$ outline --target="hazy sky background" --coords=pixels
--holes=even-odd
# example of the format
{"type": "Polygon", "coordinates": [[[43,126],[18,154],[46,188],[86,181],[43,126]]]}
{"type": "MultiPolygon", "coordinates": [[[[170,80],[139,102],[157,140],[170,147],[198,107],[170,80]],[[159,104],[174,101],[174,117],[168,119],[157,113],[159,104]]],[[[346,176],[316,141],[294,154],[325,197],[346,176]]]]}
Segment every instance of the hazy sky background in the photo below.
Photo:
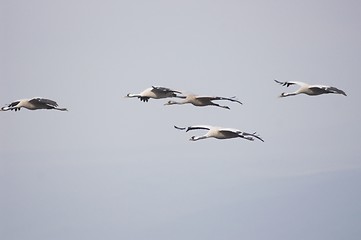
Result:
{"type": "Polygon", "coordinates": [[[275,239],[361,239],[361,158],[360,145],[361,8],[361,1],[227,1],[114,1],[87,1],[83,0],[41,1],[1,0],[0,11],[0,104],[4,105],[16,99],[40,96],[56,100],[61,107],[67,107],[69,112],[41,110],[37,111],[1,112],[0,163],[0,238],[5,240],[22,239],[127,239],[131,240],[166,239],[275,239]],[[147,103],[123,98],[128,93],[137,93],[153,85],[168,87],[204,95],[235,96],[245,104],[226,103],[232,110],[211,107],[197,108],[193,106],[162,106],[166,100],[151,100],[147,103]],[[236,128],[250,132],[257,131],[266,142],[251,142],[240,139],[222,140],[210,139],[194,142],[187,141],[193,135],[203,135],[204,131],[184,132],[173,129],[173,125],[185,126],[203,124],[236,128]],[[299,96],[280,99],[280,92],[296,90],[275,84],[273,79],[331,85],[344,90],[348,95],[299,96]]]}

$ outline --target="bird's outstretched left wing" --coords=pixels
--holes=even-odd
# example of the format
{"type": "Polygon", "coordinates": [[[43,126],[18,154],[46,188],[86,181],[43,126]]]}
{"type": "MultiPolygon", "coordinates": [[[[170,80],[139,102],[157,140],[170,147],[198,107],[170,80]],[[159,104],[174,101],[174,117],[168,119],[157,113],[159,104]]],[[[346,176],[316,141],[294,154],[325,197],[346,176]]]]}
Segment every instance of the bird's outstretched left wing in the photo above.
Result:
{"type": "Polygon", "coordinates": [[[335,87],[329,86],[318,86],[316,85],[309,88],[312,89],[318,88],[322,90],[326,93],[332,93],[341,94],[345,96],[347,96],[345,92],[344,91],[339,89],[335,87]]]}
{"type": "Polygon", "coordinates": [[[297,85],[302,86],[307,85],[306,83],[297,81],[292,81],[282,82],[275,79],[274,81],[279,84],[283,86],[289,87],[291,85],[297,85]]]}
{"type": "Polygon", "coordinates": [[[225,100],[239,103],[240,104],[244,104],[235,98],[237,97],[225,98],[227,97],[225,97],[214,97],[210,100],[225,100]]]}
{"type": "Polygon", "coordinates": [[[52,107],[56,107],[59,105],[54,101],[49,99],[41,98],[34,98],[28,101],[33,104],[42,104],[47,105],[52,107]]]}
{"type": "Polygon", "coordinates": [[[158,91],[165,92],[170,92],[182,94],[181,93],[180,91],[173,90],[169,88],[163,87],[152,86],[153,89],[158,91]]]}
{"type": "Polygon", "coordinates": [[[241,135],[246,136],[251,136],[260,140],[260,141],[264,142],[264,141],[256,132],[252,133],[250,133],[242,132],[241,135]]]}
{"type": "Polygon", "coordinates": [[[179,130],[186,130],[186,132],[190,131],[191,130],[202,129],[206,130],[210,130],[211,126],[203,125],[194,125],[196,126],[182,127],[175,126],[173,127],[179,130]]]}
{"type": "Polygon", "coordinates": [[[188,128],[184,127],[179,127],[175,125],[174,124],[174,128],[178,129],[179,130],[186,130],[188,128]]]}

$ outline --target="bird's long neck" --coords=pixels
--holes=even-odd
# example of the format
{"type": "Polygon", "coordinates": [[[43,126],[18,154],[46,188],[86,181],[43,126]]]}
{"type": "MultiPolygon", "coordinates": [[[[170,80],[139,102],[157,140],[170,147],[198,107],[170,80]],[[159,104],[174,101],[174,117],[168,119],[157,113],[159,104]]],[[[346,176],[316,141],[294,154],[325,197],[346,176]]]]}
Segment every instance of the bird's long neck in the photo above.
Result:
{"type": "Polygon", "coordinates": [[[189,140],[191,141],[195,141],[205,139],[209,137],[208,135],[204,135],[200,136],[192,136],[189,140]]]}
{"type": "Polygon", "coordinates": [[[129,93],[125,96],[129,98],[140,97],[140,94],[133,94],[129,93]]]}
{"type": "Polygon", "coordinates": [[[294,96],[300,93],[298,92],[293,92],[289,93],[283,93],[279,96],[282,97],[294,96]]]}
{"type": "Polygon", "coordinates": [[[185,100],[180,100],[182,101],[169,101],[168,103],[169,105],[180,104],[185,104],[189,103],[189,102],[185,100]]]}

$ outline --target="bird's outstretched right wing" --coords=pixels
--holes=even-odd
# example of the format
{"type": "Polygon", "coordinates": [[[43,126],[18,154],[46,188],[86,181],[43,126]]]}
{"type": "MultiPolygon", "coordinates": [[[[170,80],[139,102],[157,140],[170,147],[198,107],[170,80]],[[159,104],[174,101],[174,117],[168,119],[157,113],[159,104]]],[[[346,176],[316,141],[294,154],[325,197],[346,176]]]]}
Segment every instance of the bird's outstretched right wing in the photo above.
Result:
{"type": "Polygon", "coordinates": [[[56,107],[59,105],[54,101],[49,99],[41,98],[34,98],[28,101],[31,103],[36,104],[44,104],[52,107],[56,107]]]}
{"type": "Polygon", "coordinates": [[[179,130],[186,130],[188,128],[184,127],[179,127],[175,125],[174,124],[174,128],[178,129],[179,130]]]}
{"type": "Polygon", "coordinates": [[[244,104],[235,98],[237,97],[225,98],[227,97],[225,97],[214,97],[210,100],[226,100],[239,103],[240,104],[244,104]]]}
{"type": "Polygon", "coordinates": [[[196,126],[182,127],[174,126],[176,129],[181,130],[186,130],[186,132],[190,131],[191,130],[202,129],[206,130],[210,130],[211,127],[206,125],[194,125],[196,126]]]}
{"type": "Polygon", "coordinates": [[[297,85],[302,86],[307,85],[306,83],[295,81],[290,81],[282,82],[275,79],[274,81],[279,84],[283,86],[289,87],[291,85],[297,85]]]}
{"type": "Polygon", "coordinates": [[[242,134],[240,135],[247,136],[251,136],[258,139],[263,142],[265,141],[256,133],[257,132],[251,133],[242,132],[242,134]]]}
{"type": "Polygon", "coordinates": [[[341,94],[345,96],[347,96],[345,92],[344,91],[339,89],[335,87],[329,86],[318,86],[316,85],[309,88],[313,89],[318,88],[326,92],[327,93],[334,93],[341,94]]]}

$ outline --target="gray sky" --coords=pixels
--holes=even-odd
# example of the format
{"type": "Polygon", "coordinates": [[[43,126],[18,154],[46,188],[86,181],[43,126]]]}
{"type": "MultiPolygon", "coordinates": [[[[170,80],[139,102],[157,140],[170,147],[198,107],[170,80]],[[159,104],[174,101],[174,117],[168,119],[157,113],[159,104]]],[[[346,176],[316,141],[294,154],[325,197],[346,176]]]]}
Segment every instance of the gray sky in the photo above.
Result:
{"type": "Polygon", "coordinates": [[[1,112],[0,117],[2,128],[0,141],[0,239],[13,239],[198,239],[361,239],[361,192],[360,115],[361,35],[361,3],[357,1],[145,1],[39,1],[2,0],[0,8],[0,57],[0,104],[4,105],[16,99],[38,96],[54,99],[70,112],[40,111],[1,112]],[[127,93],[137,93],[152,85],[168,87],[205,95],[236,96],[245,104],[227,103],[231,110],[210,107],[198,108],[191,106],[163,106],[164,100],[151,100],[147,103],[123,98],[127,93]],[[173,125],[187,126],[195,124],[219,125],[259,133],[266,142],[251,142],[240,139],[224,140],[209,139],[196,142],[187,141],[192,134],[174,130],[173,125]],[[282,91],[292,91],[274,83],[273,79],[331,85],[344,90],[349,96],[329,95],[315,97],[299,96],[281,99],[277,97],[282,91]]]}

